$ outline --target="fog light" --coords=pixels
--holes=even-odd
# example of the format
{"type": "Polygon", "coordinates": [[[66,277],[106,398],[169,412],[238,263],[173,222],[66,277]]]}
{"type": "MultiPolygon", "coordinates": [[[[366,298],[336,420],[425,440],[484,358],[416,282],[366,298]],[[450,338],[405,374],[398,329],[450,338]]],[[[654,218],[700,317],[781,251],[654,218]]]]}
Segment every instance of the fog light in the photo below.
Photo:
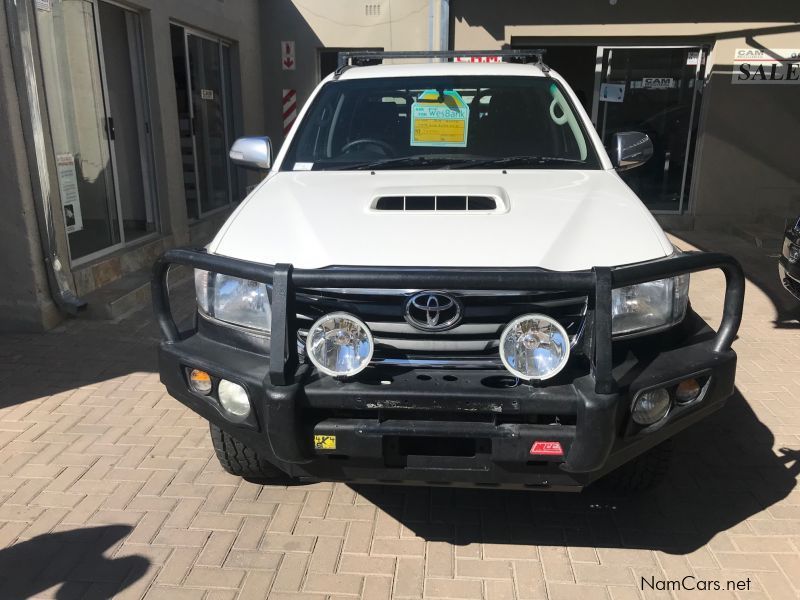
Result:
{"type": "Polygon", "coordinates": [[[220,403],[228,415],[236,420],[243,420],[250,414],[251,408],[248,395],[245,389],[240,385],[224,379],[219,382],[218,395],[220,403]]]}
{"type": "Polygon", "coordinates": [[[639,393],[634,400],[632,411],[632,418],[637,424],[645,426],[651,425],[659,421],[666,416],[669,410],[671,402],[669,394],[665,388],[658,388],[639,393]]]}
{"type": "Polygon", "coordinates": [[[532,314],[519,317],[510,322],[501,335],[500,344],[500,356],[503,363],[510,372],[519,378],[526,380],[545,380],[558,374],[566,365],[570,352],[569,336],[563,328],[556,320],[544,315],[532,314]]]}
{"type": "Polygon", "coordinates": [[[189,387],[196,392],[203,395],[208,395],[212,389],[212,381],[210,376],[207,372],[197,369],[192,369],[189,373],[189,387]]]}
{"type": "Polygon", "coordinates": [[[356,375],[368,366],[373,354],[374,346],[372,335],[366,325],[355,316],[340,312],[326,315],[315,322],[309,330],[306,341],[306,352],[309,359],[320,372],[335,377],[346,377],[356,375]]]}
{"type": "Polygon", "coordinates": [[[692,378],[693,379],[688,379],[681,382],[676,389],[675,394],[676,403],[680,405],[684,405],[692,402],[698,398],[701,392],[701,386],[697,380],[692,378]]]}

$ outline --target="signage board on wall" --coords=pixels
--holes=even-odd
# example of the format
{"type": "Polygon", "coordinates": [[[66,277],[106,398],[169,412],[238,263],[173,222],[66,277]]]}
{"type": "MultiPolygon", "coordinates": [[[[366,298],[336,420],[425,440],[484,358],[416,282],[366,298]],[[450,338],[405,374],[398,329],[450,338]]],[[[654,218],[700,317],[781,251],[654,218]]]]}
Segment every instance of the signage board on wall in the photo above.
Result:
{"type": "Polygon", "coordinates": [[[666,77],[644,77],[641,82],[644,89],[669,89],[675,87],[675,82],[674,78],[666,77]]]}
{"type": "Polygon", "coordinates": [[[295,41],[281,41],[281,62],[283,70],[295,70],[296,65],[295,54],[295,41]]]}
{"type": "Polygon", "coordinates": [[[52,0],[35,0],[35,6],[37,10],[50,12],[52,9],[52,0]]]}
{"type": "Polygon", "coordinates": [[[75,166],[74,157],[72,154],[58,154],[56,157],[57,172],[62,205],[65,219],[67,233],[73,233],[83,229],[82,217],[77,177],[75,166]]]}
{"type": "Polygon", "coordinates": [[[749,48],[735,50],[732,79],[732,84],[800,84],[800,49],[759,49],[749,48]]]}

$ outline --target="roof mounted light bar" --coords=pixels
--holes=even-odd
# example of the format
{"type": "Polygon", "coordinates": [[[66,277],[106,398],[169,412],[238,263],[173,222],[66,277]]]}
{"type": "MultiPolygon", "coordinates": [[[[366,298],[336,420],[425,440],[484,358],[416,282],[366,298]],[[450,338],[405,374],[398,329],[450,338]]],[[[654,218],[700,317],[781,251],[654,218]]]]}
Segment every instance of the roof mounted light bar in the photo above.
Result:
{"type": "Polygon", "coordinates": [[[372,50],[339,52],[338,57],[338,67],[335,74],[336,79],[349,68],[355,66],[362,66],[363,62],[392,59],[435,59],[452,60],[458,58],[487,57],[496,57],[512,59],[527,59],[534,58],[538,67],[545,73],[549,72],[549,68],[542,60],[543,55],[546,51],[542,49],[507,48],[499,50],[474,50],[452,51],[380,51],[372,50]]]}

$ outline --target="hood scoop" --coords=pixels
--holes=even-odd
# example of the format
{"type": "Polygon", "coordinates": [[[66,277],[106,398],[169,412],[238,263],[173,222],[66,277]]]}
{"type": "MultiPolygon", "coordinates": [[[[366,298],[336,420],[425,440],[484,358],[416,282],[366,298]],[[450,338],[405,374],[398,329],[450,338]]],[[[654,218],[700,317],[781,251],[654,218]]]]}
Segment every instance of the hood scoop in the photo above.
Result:
{"type": "Polygon", "coordinates": [[[376,211],[410,212],[415,211],[438,212],[469,212],[481,214],[492,213],[502,213],[507,212],[507,207],[501,198],[488,195],[388,195],[375,198],[371,206],[371,210],[376,211]]]}

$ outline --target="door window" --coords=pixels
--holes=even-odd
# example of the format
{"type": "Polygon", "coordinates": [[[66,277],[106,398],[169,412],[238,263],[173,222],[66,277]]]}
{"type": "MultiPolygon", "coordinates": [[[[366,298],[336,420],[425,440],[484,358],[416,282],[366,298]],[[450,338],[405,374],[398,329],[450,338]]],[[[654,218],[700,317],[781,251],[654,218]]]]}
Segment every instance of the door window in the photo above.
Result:
{"type": "Polygon", "coordinates": [[[703,51],[699,48],[604,48],[602,52],[602,68],[598,93],[597,128],[605,144],[609,145],[613,134],[622,131],[640,131],[649,135],[654,147],[654,155],[645,165],[622,173],[621,176],[651,210],[677,213],[683,210],[688,198],[694,146],[697,130],[703,63],[703,51]]]}

